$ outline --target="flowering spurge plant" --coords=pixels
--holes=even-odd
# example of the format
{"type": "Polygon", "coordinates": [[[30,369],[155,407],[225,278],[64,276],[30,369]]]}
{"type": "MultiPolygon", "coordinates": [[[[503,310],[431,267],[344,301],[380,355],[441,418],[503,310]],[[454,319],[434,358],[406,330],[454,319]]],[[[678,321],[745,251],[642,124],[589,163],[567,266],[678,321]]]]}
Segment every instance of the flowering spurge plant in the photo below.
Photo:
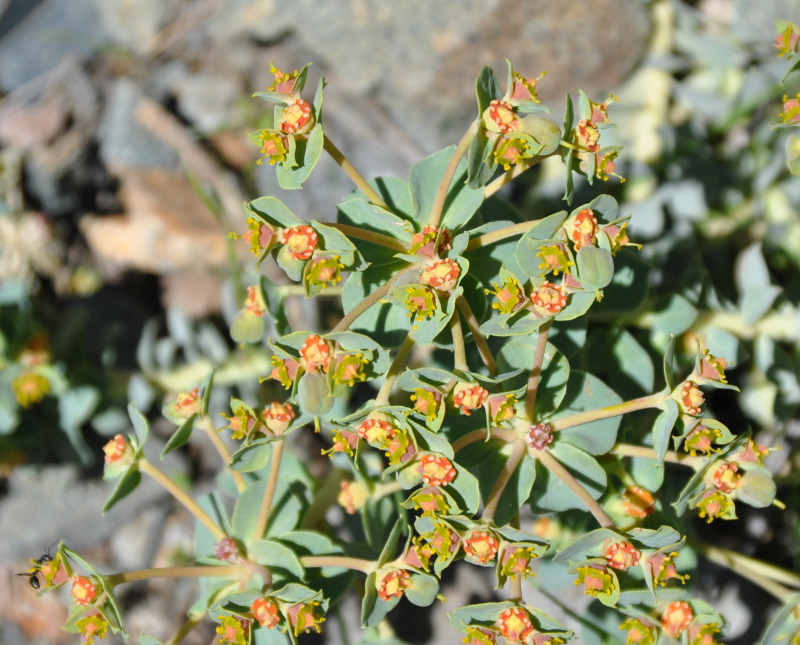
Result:
{"type": "MultiPolygon", "coordinates": [[[[784,20],[778,20],[776,26],[777,34],[774,44],[780,57],[784,56],[789,60],[793,59],[800,50],[800,25],[784,20]]],[[[779,115],[781,121],[776,127],[788,127],[797,128],[800,124],[800,93],[791,98],[788,94],[783,96],[783,111],[779,115]]],[[[800,175],[800,136],[793,134],[787,138],[786,145],[787,166],[793,175],[800,175]]],[[[800,58],[796,59],[783,77],[782,82],[792,73],[800,69],[800,58]]]]}
{"type": "MultiPolygon", "coordinates": [[[[482,70],[477,82],[478,114],[458,145],[419,161],[406,182],[394,178],[364,179],[323,134],[320,92],[311,107],[301,95],[305,72],[276,75],[276,84],[261,97],[276,103],[273,127],[262,134],[264,153],[286,177],[307,177],[319,149],[326,149],[352,178],[358,189],[338,204],[334,222],[304,220],[272,196],[249,202],[246,238],[258,266],[272,260],[310,297],[340,298],[343,315],[330,329],[291,329],[284,314],[286,293],[262,277],[247,288],[230,333],[263,356],[265,399],[247,402],[234,396],[220,418],[209,411],[215,376],[167,401],[162,413],[178,427],[161,454],[180,448],[199,430],[212,439],[222,461],[219,489],[195,500],[145,456],[148,420],[131,405],[132,434],[116,436],[105,448],[106,477],[118,481],[105,509],[119,502],[146,474],[167,489],[197,519],[194,566],[99,574],[62,545],[60,558],[80,565],[84,582],[72,580],[79,618],[67,625],[87,641],[123,627],[112,594],[120,583],[162,576],[198,577],[199,594],[173,644],[206,616],[216,622],[219,644],[294,643],[303,633],[322,630],[328,613],[352,587],[360,595],[364,642],[380,642],[387,630],[386,616],[404,598],[423,607],[440,597],[440,577],[457,562],[487,569],[504,601],[463,606],[450,614],[465,643],[557,644],[573,640],[582,619],[572,611],[554,618],[526,601],[524,581],[538,586],[537,570],[544,559],[563,570],[590,601],[598,600],[606,618],[588,621],[581,643],[601,635],[628,643],[714,643],[726,622],[711,606],[689,593],[680,557],[702,550],[708,557],[741,565],[750,579],[769,587],[791,585],[792,575],[714,547],[688,543],[679,519],[735,520],[737,502],[761,508],[776,503],[776,486],[762,460],[768,451],[745,432],[734,433],[705,410],[705,396],[716,388],[731,388],[725,373],[726,362],[698,345],[693,367],[678,366],[673,342],[663,358],[663,387],[658,386],[648,357],[649,394],[626,400],[576,361],[595,302],[627,290],[631,277],[617,270],[619,259],[631,254],[626,215],[609,195],[573,207],[572,173],[608,180],[618,151],[601,140],[610,107],[580,95],[576,117],[570,103],[562,130],[538,101],[535,80],[515,73],[510,67],[505,94],[490,69],[482,70]],[[567,164],[566,210],[525,216],[494,195],[502,185],[551,155],[567,164]],[[318,433],[332,466],[322,482],[311,477],[294,438],[300,433],[318,433]],[[668,463],[688,468],[683,489],[674,500],[662,492],[668,463]],[[651,410],[646,424],[622,424],[625,415],[651,410]],[[574,509],[588,514],[596,526],[573,523],[574,509]],[[339,503],[345,521],[327,510],[339,503]]],[[[780,618],[800,636],[788,613],[780,618]]]]}

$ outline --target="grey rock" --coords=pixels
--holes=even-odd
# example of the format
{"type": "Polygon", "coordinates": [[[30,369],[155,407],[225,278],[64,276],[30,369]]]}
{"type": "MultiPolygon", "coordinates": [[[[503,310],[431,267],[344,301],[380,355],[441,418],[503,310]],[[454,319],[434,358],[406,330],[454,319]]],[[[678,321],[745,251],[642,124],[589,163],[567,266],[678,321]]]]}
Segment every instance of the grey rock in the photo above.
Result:
{"type": "Polygon", "coordinates": [[[178,156],[169,148],[137,123],[135,115],[141,91],[133,81],[127,78],[121,78],[114,83],[100,123],[99,136],[101,157],[108,166],[127,165],[143,168],[179,168],[178,156]]]}
{"type": "Polygon", "coordinates": [[[139,54],[147,53],[152,45],[162,27],[178,8],[178,0],[94,0],[97,13],[100,17],[106,34],[113,42],[139,54]]]}
{"type": "Polygon", "coordinates": [[[0,87],[9,92],[56,67],[60,61],[69,56],[87,56],[99,48],[106,39],[99,20],[94,0],[45,0],[13,28],[11,32],[0,40],[0,87]]]}
{"type": "MultiPolygon", "coordinates": [[[[321,3],[311,0],[298,0],[295,4],[302,19],[294,36],[321,62],[333,85],[360,95],[371,93],[428,153],[458,137],[475,115],[474,83],[479,69],[490,64],[505,85],[505,57],[513,61],[517,70],[533,77],[543,70],[549,73],[540,85],[542,98],[562,104],[564,94],[580,88],[592,95],[600,95],[616,87],[640,59],[649,33],[649,20],[646,5],[625,0],[578,0],[567,3],[534,3],[521,0],[440,0],[432,12],[430,3],[423,0],[398,0],[390,4],[377,0],[353,0],[349,2],[321,3]]],[[[358,119],[358,107],[351,109],[352,118],[358,119]]]]}
{"type": "Polygon", "coordinates": [[[143,480],[139,487],[122,503],[101,517],[101,512],[105,501],[113,489],[114,482],[81,480],[78,469],[71,466],[52,466],[42,472],[28,467],[16,469],[9,479],[9,493],[0,507],[0,543],[4,544],[0,557],[3,562],[17,566],[31,557],[36,557],[54,541],[62,540],[71,547],[79,550],[98,545],[115,533],[119,523],[163,496],[163,492],[153,481],[143,480]]]}
{"type": "Polygon", "coordinates": [[[223,127],[230,117],[234,103],[244,90],[240,80],[229,74],[220,74],[200,72],[186,77],[176,87],[179,110],[194,126],[198,130],[203,133],[215,132],[223,127]]]}
{"type": "Polygon", "coordinates": [[[235,39],[250,38],[266,41],[277,39],[289,29],[297,27],[302,20],[303,14],[295,3],[291,6],[274,0],[231,0],[219,4],[214,16],[209,20],[209,33],[216,42],[228,42],[235,39]]]}
{"type": "Polygon", "coordinates": [[[776,35],[775,24],[776,20],[781,19],[797,22],[800,15],[800,0],[762,0],[758,2],[748,2],[748,0],[733,0],[732,4],[731,29],[736,36],[755,47],[761,54],[768,55],[773,53],[772,44],[776,35]]]}

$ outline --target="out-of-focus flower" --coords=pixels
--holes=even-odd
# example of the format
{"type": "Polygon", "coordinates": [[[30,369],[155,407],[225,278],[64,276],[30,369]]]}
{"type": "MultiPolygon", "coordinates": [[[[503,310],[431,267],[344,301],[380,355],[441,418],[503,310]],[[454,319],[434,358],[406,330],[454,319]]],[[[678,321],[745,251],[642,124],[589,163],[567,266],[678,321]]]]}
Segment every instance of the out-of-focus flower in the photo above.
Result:
{"type": "Polygon", "coordinates": [[[555,315],[561,311],[567,304],[567,294],[562,286],[545,281],[538,288],[531,296],[531,300],[536,313],[543,317],[555,315]]]}
{"type": "Polygon", "coordinates": [[[255,619],[261,627],[265,627],[269,629],[273,629],[280,623],[280,614],[278,605],[272,598],[258,598],[251,604],[250,609],[255,619]]]}
{"type": "Polygon", "coordinates": [[[491,532],[482,530],[473,530],[463,538],[462,543],[463,548],[468,560],[481,564],[487,564],[494,560],[498,552],[499,544],[498,540],[491,532]]]}
{"type": "Polygon", "coordinates": [[[420,459],[418,467],[421,474],[423,483],[427,486],[433,486],[442,487],[447,485],[455,479],[457,472],[450,460],[443,456],[431,454],[425,454],[420,459]]]}
{"type": "Polygon", "coordinates": [[[665,634],[671,638],[679,638],[684,631],[689,625],[694,616],[690,605],[684,601],[675,601],[667,606],[663,612],[660,619],[662,628],[665,634]]]}
{"type": "Polygon", "coordinates": [[[641,552],[635,548],[631,542],[623,541],[625,542],[615,542],[609,545],[604,554],[609,566],[618,570],[626,570],[638,564],[641,556],[641,552]]]}
{"type": "Polygon", "coordinates": [[[219,641],[220,645],[245,645],[248,641],[250,621],[227,615],[229,616],[220,616],[220,623],[215,630],[219,636],[219,641]]]}
{"type": "Polygon", "coordinates": [[[497,301],[492,303],[492,308],[496,309],[502,314],[506,314],[511,313],[520,307],[526,300],[526,295],[522,286],[516,278],[510,277],[505,279],[501,288],[497,283],[492,283],[494,290],[484,289],[485,294],[493,294],[497,301]]]}
{"type": "Polygon", "coordinates": [[[407,570],[393,568],[382,573],[379,571],[376,580],[376,587],[378,595],[381,599],[388,600],[402,597],[405,591],[411,585],[411,578],[410,574],[407,570]]]}
{"type": "Polygon", "coordinates": [[[272,402],[262,413],[266,427],[277,435],[281,434],[290,426],[291,422],[295,417],[295,412],[293,407],[290,403],[272,402]]]}
{"type": "Polygon", "coordinates": [[[453,401],[454,405],[459,408],[462,414],[470,416],[472,411],[482,407],[488,398],[488,390],[480,386],[461,383],[456,386],[453,401]]]}
{"type": "Polygon", "coordinates": [[[313,334],[308,336],[299,351],[302,365],[308,373],[322,372],[327,372],[331,356],[331,347],[326,341],[316,334],[313,334]]]}
{"type": "Polygon", "coordinates": [[[497,619],[497,624],[501,635],[510,643],[524,643],[533,634],[534,628],[530,616],[526,610],[520,607],[512,607],[503,611],[497,619]]]}
{"type": "Polygon", "coordinates": [[[83,606],[88,606],[94,601],[98,593],[97,587],[90,579],[83,576],[75,575],[72,578],[71,595],[76,604],[83,606]]]}
{"type": "Polygon", "coordinates": [[[98,612],[93,612],[77,620],[75,624],[81,636],[81,642],[87,645],[93,645],[95,636],[102,640],[107,633],[109,625],[105,618],[98,612]]]}

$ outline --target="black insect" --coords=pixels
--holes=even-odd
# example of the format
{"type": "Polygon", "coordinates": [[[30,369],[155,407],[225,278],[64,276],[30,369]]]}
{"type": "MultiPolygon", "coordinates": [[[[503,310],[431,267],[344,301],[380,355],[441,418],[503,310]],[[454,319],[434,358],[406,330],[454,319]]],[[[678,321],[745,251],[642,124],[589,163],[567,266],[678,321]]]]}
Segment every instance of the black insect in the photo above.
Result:
{"type": "Polygon", "coordinates": [[[15,577],[29,585],[32,589],[36,590],[40,589],[41,584],[38,575],[38,570],[34,571],[35,572],[19,573],[15,574],[15,577]]]}
{"type": "Polygon", "coordinates": [[[28,572],[15,574],[16,578],[21,580],[35,590],[39,590],[41,587],[41,582],[39,578],[39,573],[42,566],[47,563],[52,561],[53,559],[49,552],[58,542],[56,542],[48,548],[42,556],[37,559],[32,560],[32,567],[28,572]]]}

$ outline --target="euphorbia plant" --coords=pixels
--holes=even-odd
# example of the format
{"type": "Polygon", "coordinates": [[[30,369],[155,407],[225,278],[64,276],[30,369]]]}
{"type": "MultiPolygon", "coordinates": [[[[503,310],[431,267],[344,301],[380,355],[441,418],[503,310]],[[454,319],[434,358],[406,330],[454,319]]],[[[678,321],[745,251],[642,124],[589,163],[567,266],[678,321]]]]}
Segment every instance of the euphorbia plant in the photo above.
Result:
{"type": "MultiPolygon", "coordinates": [[[[198,430],[214,440],[226,473],[218,491],[194,500],[143,455],[149,423],[132,405],[133,435],[116,437],[105,447],[106,476],[119,482],[107,509],[133,489],[144,473],[160,483],[197,518],[195,566],[101,574],[63,543],[47,567],[35,560],[30,571],[45,591],[71,579],[74,609],[66,629],[81,633],[84,642],[124,627],[113,592],[121,583],[162,576],[198,576],[201,590],[184,627],[168,642],[176,643],[206,615],[218,623],[219,643],[285,643],[322,628],[327,612],[351,587],[361,594],[363,626],[378,627],[403,596],[420,607],[434,603],[443,571],[459,561],[490,569],[505,600],[461,607],[450,618],[467,643],[564,643],[574,638],[573,628],[525,601],[524,581],[536,584],[537,561],[548,557],[571,574],[576,585],[606,607],[627,643],[713,643],[725,621],[710,605],[687,592],[678,559],[687,539],[678,520],[685,515],[734,521],[737,502],[763,507],[775,503],[775,486],[762,461],[768,450],[705,413],[704,398],[714,388],[729,388],[724,361],[698,345],[694,366],[676,376],[673,342],[663,358],[663,381],[659,387],[652,372],[640,380],[650,392],[626,400],[572,359],[586,337],[586,317],[607,292],[627,289],[614,268],[624,254],[636,253],[626,231],[629,217],[608,194],[574,205],[573,173],[605,181],[614,176],[619,147],[604,145],[610,101],[594,102],[581,92],[575,107],[568,98],[565,119],[557,123],[536,96],[537,79],[518,74],[509,66],[505,92],[490,68],[483,69],[477,80],[478,114],[458,144],[422,160],[412,168],[408,182],[389,177],[366,180],[335,147],[324,130],[321,83],[312,102],[302,97],[307,68],[287,75],[274,68],[275,84],[259,96],[275,105],[271,126],[255,136],[284,188],[300,188],[325,149],[353,179],[357,189],[338,204],[334,221],[305,220],[272,196],[247,203],[247,240],[259,266],[274,260],[307,297],[334,297],[344,313],[331,329],[290,329],[282,310],[288,293],[262,277],[249,286],[231,330],[234,340],[259,347],[270,366],[261,377],[271,398],[248,402],[232,397],[223,425],[208,412],[214,373],[193,392],[178,394],[162,410],[178,427],[162,454],[180,447],[198,430]],[[561,157],[566,167],[565,211],[523,214],[495,195],[503,185],[549,157],[561,157]],[[316,431],[326,443],[332,473],[323,481],[314,480],[293,450],[296,433],[316,431]],[[675,500],[662,496],[666,461],[686,468],[685,485],[675,500]],[[347,513],[362,520],[326,524],[326,510],[338,501],[347,513]],[[573,508],[590,512],[594,526],[570,525],[573,508]],[[648,423],[623,424],[623,416],[652,410],[648,423]],[[264,339],[268,315],[277,334],[264,339]]],[[[774,590],[787,584],[787,573],[750,563],[750,578],[774,590]]]]}

